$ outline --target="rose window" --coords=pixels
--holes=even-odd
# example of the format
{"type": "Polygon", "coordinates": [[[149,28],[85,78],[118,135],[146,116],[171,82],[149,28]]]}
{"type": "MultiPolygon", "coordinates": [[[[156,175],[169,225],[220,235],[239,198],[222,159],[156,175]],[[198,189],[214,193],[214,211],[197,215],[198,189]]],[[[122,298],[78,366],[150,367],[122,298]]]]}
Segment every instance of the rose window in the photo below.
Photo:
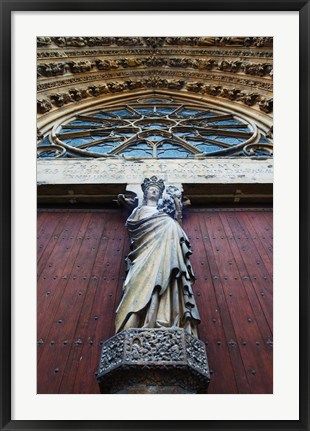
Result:
{"type": "Polygon", "coordinates": [[[250,120],[244,116],[206,105],[199,106],[190,104],[181,103],[169,98],[146,98],[125,104],[111,105],[95,109],[82,111],[56,124],[50,134],[38,143],[38,158],[83,157],[92,158],[121,157],[126,159],[135,158],[167,158],[238,157],[242,156],[255,157],[270,157],[272,153],[272,143],[258,127],[250,120]]]}

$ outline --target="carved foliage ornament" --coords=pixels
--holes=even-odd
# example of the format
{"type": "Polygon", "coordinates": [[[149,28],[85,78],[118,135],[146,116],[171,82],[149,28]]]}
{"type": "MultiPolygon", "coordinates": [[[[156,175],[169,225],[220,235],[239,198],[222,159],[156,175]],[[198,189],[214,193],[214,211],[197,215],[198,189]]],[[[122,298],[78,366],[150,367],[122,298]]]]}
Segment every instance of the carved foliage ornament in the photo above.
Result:
{"type": "Polygon", "coordinates": [[[193,58],[193,53],[190,58],[183,57],[183,58],[178,57],[170,58],[155,55],[148,57],[133,57],[117,59],[101,59],[78,61],[39,63],[37,66],[37,74],[38,78],[56,76],[72,73],[84,73],[95,69],[100,70],[113,70],[121,68],[135,68],[139,67],[146,68],[162,67],[181,68],[189,68],[202,70],[215,70],[234,73],[240,73],[263,77],[268,76],[272,78],[273,72],[273,67],[271,63],[257,63],[240,60],[222,60],[193,58]]]}
{"type": "Polygon", "coordinates": [[[74,47],[97,46],[105,45],[106,46],[148,46],[154,49],[164,45],[179,45],[202,46],[224,46],[267,47],[272,47],[273,43],[273,37],[38,37],[37,40],[38,47],[45,47],[54,44],[59,47],[74,47]]]}

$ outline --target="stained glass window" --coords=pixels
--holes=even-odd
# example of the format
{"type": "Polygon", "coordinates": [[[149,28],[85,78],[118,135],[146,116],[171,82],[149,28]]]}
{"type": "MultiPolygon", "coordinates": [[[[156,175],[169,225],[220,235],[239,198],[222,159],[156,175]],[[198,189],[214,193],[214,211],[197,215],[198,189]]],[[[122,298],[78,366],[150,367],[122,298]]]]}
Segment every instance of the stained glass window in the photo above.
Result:
{"type": "Polygon", "coordinates": [[[184,158],[230,156],[270,157],[272,153],[272,143],[257,127],[253,122],[241,115],[237,115],[219,108],[207,106],[186,104],[172,99],[156,97],[152,99],[145,99],[133,101],[126,104],[113,105],[81,112],[55,125],[50,135],[40,142],[38,146],[38,158],[57,157],[86,157],[90,158],[111,157],[136,158],[184,158]]]}

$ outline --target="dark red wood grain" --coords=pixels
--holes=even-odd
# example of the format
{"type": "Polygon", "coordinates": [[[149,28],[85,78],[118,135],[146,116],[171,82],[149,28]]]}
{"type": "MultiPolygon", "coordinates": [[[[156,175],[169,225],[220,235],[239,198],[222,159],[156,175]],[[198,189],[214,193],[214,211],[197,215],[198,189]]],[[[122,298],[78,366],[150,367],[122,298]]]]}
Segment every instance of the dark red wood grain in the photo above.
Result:
{"type": "MultiPolygon", "coordinates": [[[[38,393],[100,393],[95,376],[98,366],[102,342],[113,335],[115,311],[122,295],[122,286],[125,275],[125,257],[129,250],[129,242],[125,227],[125,216],[118,210],[86,211],[42,211],[38,213],[38,292],[37,307],[38,363],[37,386],[38,393]]],[[[197,279],[193,288],[202,321],[199,328],[199,336],[205,343],[212,375],[209,393],[272,393],[273,387],[272,370],[272,212],[259,210],[237,211],[191,209],[184,220],[183,226],[190,239],[193,251],[191,261],[197,279]]]]}

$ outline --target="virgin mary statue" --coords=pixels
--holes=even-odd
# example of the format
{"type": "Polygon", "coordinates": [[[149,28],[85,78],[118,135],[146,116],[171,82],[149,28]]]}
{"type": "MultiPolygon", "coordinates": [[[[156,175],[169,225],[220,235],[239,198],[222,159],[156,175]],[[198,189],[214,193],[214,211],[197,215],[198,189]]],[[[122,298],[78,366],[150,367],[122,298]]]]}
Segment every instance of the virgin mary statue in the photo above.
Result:
{"type": "MultiPolygon", "coordinates": [[[[181,198],[181,192],[174,186],[167,187],[164,195],[165,186],[163,181],[154,176],[145,179],[141,187],[144,195],[143,205],[136,207],[127,220],[126,224],[131,241],[131,251],[127,257],[128,271],[123,287],[123,296],[116,312],[116,332],[130,328],[167,328],[176,327],[183,328],[191,334],[197,336],[197,325],[200,319],[192,288],[195,279],[189,258],[191,251],[189,241],[180,224],[182,207],[181,198]]],[[[124,195],[120,195],[119,199],[125,201],[124,195]]]]}

